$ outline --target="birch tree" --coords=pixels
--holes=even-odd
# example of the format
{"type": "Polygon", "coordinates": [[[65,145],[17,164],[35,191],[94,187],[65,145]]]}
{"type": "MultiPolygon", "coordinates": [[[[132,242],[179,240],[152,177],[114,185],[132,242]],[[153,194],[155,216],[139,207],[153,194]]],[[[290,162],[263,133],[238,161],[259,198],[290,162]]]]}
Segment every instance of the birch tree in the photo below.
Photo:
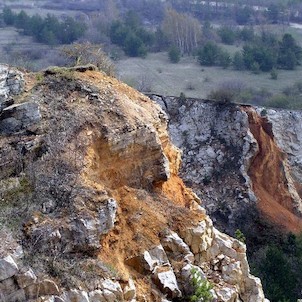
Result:
{"type": "Polygon", "coordinates": [[[193,50],[197,48],[199,42],[201,37],[201,26],[198,20],[187,14],[178,13],[178,12],[172,9],[167,9],[164,20],[162,26],[163,31],[167,36],[171,44],[176,46],[180,50],[181,54],[190,54],[193,50]]]}

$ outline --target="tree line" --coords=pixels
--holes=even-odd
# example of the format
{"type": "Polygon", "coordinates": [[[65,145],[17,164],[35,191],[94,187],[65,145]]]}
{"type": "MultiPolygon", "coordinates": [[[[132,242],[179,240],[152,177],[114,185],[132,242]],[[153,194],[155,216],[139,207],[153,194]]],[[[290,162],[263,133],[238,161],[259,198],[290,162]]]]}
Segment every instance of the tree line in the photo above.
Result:
{"type": "Polygon", "coordinates": [[[130,10],[126,15],[123,21],[113,21],[110,27],[109,35],[112,43],[120,46],[124,50],[127,55],[134,57],[144,57],[147,55],[148,49],[150,49],[154,43],[155,37],[154,33],[145,29],[142,25],[140,19],[136,13],[130,10]]]}
{"type": "Polygon", "coordinates": [[[36,41],[50,45],[65,44],[69,44],[75,41],[84,35],[87,27],[84,23],[76,21],[71,17],[67,16],[61,21],[53,15],[48,14],[44,19],[39,15],[30,16],[22,10],[18,13],[13,12],[9,7],[5,7],[2,12],[2,19],[6,26],[13,26],[21,30],[24,35],[28,35],[33,36],[36,41]]]}
{"type": "MultiPolygon", "coordinates": [[[[238,70],[250,70],[255,73],[270,71],[277,68],[291,70],[300,64],[302,56],[301,48],[290,34],[284,34],[281,40],[272,34],[263,31],[261,35],[256,35],[250,26],[239,29],[225,26],[213,30],[209,22],[205,22],[203,27],[197,19],[186,13],[180,13],[170,8],[166,10],[162,24],[158,26],[156,30],[147,29],[136,12],[128,11],[121,20],[112,20],[104,32],[109,38],[111,43],[119,46],[126,55],[134,57],[145,57],[149,51],[157,51],[168,50],[170,60],[175,63],[184,55],[195,55],[199,64],[207,66],[220,66],[227,69],[231,65],[238,70]],[[243,49],[232,56],[215,42],[219,40],[225,44],[243,43],[243,49]]],[[[52,45],[73,43],[83,36],[87,28],[84,23],[76,21],[70,17],[66,17],[61,21],[54,16],[49,14],[44,18],[38,15],[30,16],[23,11],[16,13],[6,6],[2,13],[3,22],[8,26],[14,26],[22,30],[23,34],[33,36],[36,41],[52,45]]]]}
{"type": "MultiPolygon", "coordinates": [[[[280,40],[274,35],[266,32],[263,32],[260,36],[252,34],[250,41],[245,43],[242,50],[235,53],[232,60],[229,54],[215,43],[211,41],[207,42],[202,48],[198,50],[198,60],[201,65],[212,66],[216,65],[227,68],[232,62],[235,69],[240,70],[250,70],[255,73],[261,72],[267,72],[276,69],[281,69],[292,70],[301,64],[302,54],[302,48],[297,43],[291,34],[285,33],[280,40]]],[[[224,32],[227,29],[223,29],[224,32]]]]}

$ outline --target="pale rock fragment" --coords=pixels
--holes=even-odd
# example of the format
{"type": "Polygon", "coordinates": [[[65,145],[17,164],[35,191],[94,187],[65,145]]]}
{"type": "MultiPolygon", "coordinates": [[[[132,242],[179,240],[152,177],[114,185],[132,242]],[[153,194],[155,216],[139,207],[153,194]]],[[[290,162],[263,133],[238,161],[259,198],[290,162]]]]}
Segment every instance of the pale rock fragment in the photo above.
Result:
{"type": "Polygon", "coordinates": [[[18,272],[18,267],[11,255],[9,255],[1,259],[0,260],[0,281],[4,280],[13,276],[18,272]]]}

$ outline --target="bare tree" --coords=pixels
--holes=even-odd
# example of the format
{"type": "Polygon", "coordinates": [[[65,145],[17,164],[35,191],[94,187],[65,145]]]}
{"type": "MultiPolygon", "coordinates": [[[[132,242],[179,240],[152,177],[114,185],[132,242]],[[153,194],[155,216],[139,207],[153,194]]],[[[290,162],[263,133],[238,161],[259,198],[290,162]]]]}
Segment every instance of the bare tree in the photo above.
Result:
{"type": "Polygon", "coordinates": [[[63,47],[62,50],[63,55],[71,61],[71,65],[76,66],[81,65],[92,64],[96,65],[99,69],[103,71],[107,74],[113,76],[114,74],[115,68],[109,57],[105,54],[100,45],[94,44],[89,43],[91,42],[86,42],[82,43],[75,43],[71,45],[63,47]]]}
{"type": "Polygon", "coordinates": [[[165,16],[162,27],[163,27],[163,30],[170,40],[172,44],[178,47],[182,54],[189,54],[197,47],[199,42],[201,38],[201,26],[198,20],[187,14],[179,13],[172,9],[168,9],[165,16]]]}

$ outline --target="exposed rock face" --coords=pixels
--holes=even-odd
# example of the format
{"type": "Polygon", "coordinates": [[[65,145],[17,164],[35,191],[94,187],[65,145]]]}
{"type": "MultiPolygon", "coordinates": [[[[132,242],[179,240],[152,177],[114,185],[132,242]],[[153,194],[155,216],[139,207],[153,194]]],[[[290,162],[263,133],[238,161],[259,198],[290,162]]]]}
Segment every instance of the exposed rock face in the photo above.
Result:
{"type": "MultiPolygon", "coordinates": [[[[22,239],[23,253],[13,252],[19,248],[13,244],[1,247],[0,286],[0,301],[77,301],[81,302],[98,301],[169,301],[180,298],[188,299],[194,290],[192,286],[192,272],[197,271],[200,277],[213,283],[213,301],[265,301],[260,280],[250,275],[244,245],[214,228],[211,220],[200,206],[198,197],[186,187],[178,176],[180,161],[180,151],[171,144],[168,136],[166,115],[154,102],[125,85],[96,71],[92,67],[76,69],[53,69],[45,72],[43,81],[30,88],[25,80],[26,95],[21,93],[12,101],[19,107],[30,99],[36,104],[41,117],[34,120],[34,131],[31,127],[11,134],[7,132],[0,135],[1,175],[0,187],[1,201],[0,223],[6,227],[12,235],[22,239]]],[[[236,135],[231,139],[236,141],[236,135]]]]}
{"type": "Polygon", "coordinates": [[[257,143],[250,131],[247,114],[234,105],[230,104],[219,104],[212,102],[192,99],[188,99],[185,103],[177,98],[169,97],[165,98],[153,96],[153,99],[160,103],[169,116],[169,130],[174,144],[183,151],[183,157],[180,174],[189,186],[193,188],[213,218],[221,227],[231,229],[236,225],[236,220],[250,205],[256,201],[247,172],[251,160],[258,150],[257,143]]]}
{"type": "Polygon", "coordinates": [[[26,103],[12,105],[5,108],[3,110],[0,117],[0,132],[3,133],[9,134],[23,130],[36,123],[41,119],[41,117],[37,103],[26,102],[26,103]]]}
{"type": "MultiPolygon", "coordinates": [[[[253,159],[249,172],[251,176],[253,188],[258,198],[258,205],[262,212],[272,220],[276,225],[280,225],[284,227],[289,231],[298,232],[302,229],[302,201],[295,186],[295,182],[292,176],[290,164],[287,158],[287,154],[278,146],[273,133],[274,124],[270,123],[267,117],[261,117],[253,108],[244,108],[249,117],[249,122],[251,130],[259,145],[259,150],[253,159]]],[[[292,127],[290,131],[298,129],[292,127]]],[[[287,131],[282,135],[286,136],[287,131]]],[[[297,185],[302,183],[296,182],[297,185]]]]}
{"type": "Polygon", "coordinates": [[[302,157],[301,123],[299,119],[302,113],[283,110],[266,110],[265,116],[261,116],[262,108],[256,109],[249,106],[241,106],[193,99],[189,99],[185,102],[173,97],[151,96],[159,103],[169,116],[169,131],[173,141],[183,152],[183,159],[180,174],[187,184],[192,187],[198,195],[214,220],[221,228],[233,234],[236,228],[249,223],[248,218],[255,210],[255,205],[274,223],[289,231],[298,232],[302,229],[301,177],[302,173],[301,161],[302,157]]]}
{"type": "Polygon", "coordinates": [[[276,110],[269,109],[266,114],[268,120],[272,125],[272,130],[274,139],[278,146],[282,151],[286,153],[290,168],[290,173],[293,178],[295,186],[301,198],[302,194],[301,186],[302,180],[302,122],[301,124],[302,111],[276,110]]]}
{"type": "Polygon", "coordinates": [[[9,97],[17,95],[23,90],[24,85],[24,81],[23,74],[19,71],[6,65],[1,65],[0,68],[0,109],[1,107],[3,102],[5,102],[9,97]]]}

